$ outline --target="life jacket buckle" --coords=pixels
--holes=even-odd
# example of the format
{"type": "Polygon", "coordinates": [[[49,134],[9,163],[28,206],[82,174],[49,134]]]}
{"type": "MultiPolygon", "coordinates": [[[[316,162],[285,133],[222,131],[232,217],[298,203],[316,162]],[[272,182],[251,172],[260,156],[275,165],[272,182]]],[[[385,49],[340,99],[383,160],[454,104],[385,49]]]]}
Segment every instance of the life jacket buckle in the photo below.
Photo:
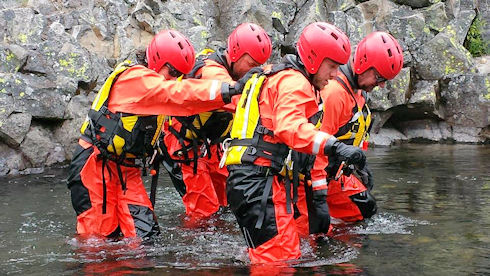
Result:
{"type": "Polygon", "coordinates": [[[257,149],[255,147],[251,146],[247,149],[248,153],[248,154],[253,155],[255,155],[257,153],[257,149]]]}
{"type": "Polygon", "coordinates": [[[102,114],[107,115],[108,115],[110,111],[108,109],[105,105],[102,105],[99,110],[102,114]]]}

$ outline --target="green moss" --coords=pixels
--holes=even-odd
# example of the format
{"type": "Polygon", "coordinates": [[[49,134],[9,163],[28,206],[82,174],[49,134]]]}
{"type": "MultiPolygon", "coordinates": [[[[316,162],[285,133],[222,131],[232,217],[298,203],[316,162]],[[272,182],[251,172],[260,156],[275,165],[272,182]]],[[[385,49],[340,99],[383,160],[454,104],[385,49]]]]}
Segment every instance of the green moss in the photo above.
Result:
{"type": "Polygon", "coordinates": [[[15,55],[11,52],[9,50],[9,54],[6,56],[6,60],[9,61],[11,61],[14,57],[15,59],[15,55]]]}
{"type": "Polygon", "coordinates": [[[274,11],[273,11],[271,15],[271,17],[280,19],[282,18],[282,14],[278,12],[274,11]]]}
{"type": "Polygon", "coordinates": [[[473,20],[472,26],[471,24],[464,43],[464,47],[475,57],[482,56],[490,53],[490,43],[484,40],[481,33],[487,23],[486,21],[481,19],[479,15],[473,20]]]}
{"type": "Polygon", "coordinates": [[[27,35],[25,34],[20,34],[19,33],[18,38],[21,43],[26,43],[27,41],[27,35]]]}

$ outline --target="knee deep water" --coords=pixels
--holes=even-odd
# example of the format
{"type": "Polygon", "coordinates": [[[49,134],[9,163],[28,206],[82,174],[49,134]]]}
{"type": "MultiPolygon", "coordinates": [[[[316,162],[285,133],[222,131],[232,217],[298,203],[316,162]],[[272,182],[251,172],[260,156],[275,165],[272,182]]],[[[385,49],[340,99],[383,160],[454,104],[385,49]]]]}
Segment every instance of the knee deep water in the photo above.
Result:
{"type": "MultiPolygon", "coordinates": [[[[162,233],[153,244],[141,244],[136,240],[127,239],[112,241],[96,238],[81,239],[75,235],[75,213],[71,205],[69,192],[66,186],[66,169],[50,169],[41,174],[0,178],[0,275],[63,275],[144,274],[151,275],[172,274],[224,275],[257,273],[270,274],[278,271],[282,274],[410,275],[490,275],[490,146],[464,145],[405,145],[389,148],[371,148],[368,153],[368,162],[374,173],[375,184],[373,193],[378,203],[378,215],[361,223],[335,225],[333,237],[322,239],[305,238],[301,244],[302,258],[282,268],[271,268],[249,265],[245,243],[230,211],[226,208],[208,221],[195,225],[186,219],[180,197],[164,173],[160,177],[155,208],[162,233]]],[[[149,191],[150,177],[145,177],[146,182],[149,191]]]]}

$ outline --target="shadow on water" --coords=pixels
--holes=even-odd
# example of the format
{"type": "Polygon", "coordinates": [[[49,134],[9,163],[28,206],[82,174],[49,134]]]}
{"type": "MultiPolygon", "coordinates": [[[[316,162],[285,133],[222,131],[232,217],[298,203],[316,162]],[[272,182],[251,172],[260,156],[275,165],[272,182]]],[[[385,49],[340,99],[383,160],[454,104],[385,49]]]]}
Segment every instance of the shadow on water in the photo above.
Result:
{"type": "Polygon", "coordinates": [[[361,223],[346,224],[336,220],[332,237],[310,237],[301,241],[302,259],[283,265],[251,266],[247,257],[245,244],[230,211],[226,208],[208,221],[196,224],[186,219],[180,197],[164,175],[158,190],[156,210],[162,233],[154,242],[142,242],[137,239],[110,240],[94,237],[83,239],[75,235],[75,214],[71,206],[69,192],[66,188],[64,170],[50,170],[42,174],[0,178],[0,201],[3,207],[0,213],[0,275],[44,275],[48,274],[63,275],[159,275],[163,274],[230,275],[252,274],[256,275],[295,274],[398,275],[461,275],[490,273],[490,177],[489,173],[490,147],[457,145],[408,145],[395,148],[374,148],[368,153],[370,165],[375,174],[374,194],[379,203],[379,214],[361,223]]]}

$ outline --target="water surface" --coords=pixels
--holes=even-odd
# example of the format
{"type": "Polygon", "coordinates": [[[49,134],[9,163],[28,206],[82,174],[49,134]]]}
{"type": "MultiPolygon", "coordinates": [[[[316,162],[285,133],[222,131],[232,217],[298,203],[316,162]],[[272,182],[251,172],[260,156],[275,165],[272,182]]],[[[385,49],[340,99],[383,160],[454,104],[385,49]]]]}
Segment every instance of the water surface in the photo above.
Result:
{"type": "MultiPolygon", "coordinates": [[[[301,246],[304,257],[280,269],[281,274],[409,275],[490,275],[490,147],[470,145],[405,145],[400,147],[370,149],[368,159],[375,176],[374,194],[378,201],[379,213],[372,218],[357,224],[337,224],[332,238],[303,240],[301,246]]],[[[180,198],[166,176],[162,175],[158,191],[156,207],[162,234],[153,245],[140,244],[137,240],[106,241],[99,238],[81,239],[75,235],[75,218],[65,180],[66,169],[51,169],[42,174],[0,178],[0,269],[0,275],[28,275],[143,274],[151,275],[172,274],[224,275],[237,274],[271,274],[279,271],[274,267],[250,267],[245,245],[232,214],[226,209],[206,223],[195,225],[186,220],[180,198]]]]}

